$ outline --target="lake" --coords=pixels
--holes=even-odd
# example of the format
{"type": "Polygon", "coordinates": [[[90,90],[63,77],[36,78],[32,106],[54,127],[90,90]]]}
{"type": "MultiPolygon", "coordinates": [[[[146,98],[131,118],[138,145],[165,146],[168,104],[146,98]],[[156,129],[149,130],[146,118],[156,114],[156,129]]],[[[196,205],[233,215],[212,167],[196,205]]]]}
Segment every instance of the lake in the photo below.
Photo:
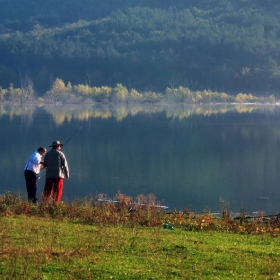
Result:
{"type": "MultiPolygon", "coordinates": [[[[106,194],[108,198],[113,198],[118,191],[133,198],[141,194],[146,195],[153,194],[164,205],[169,206],[169,210],[212,211],[220,211],[220,200],[225,201],[231,211],[245,210],[249,214],[256,211],[262,211],[267,214],[278,213],[280,204],[280,149],[280,109],[276,106],[237,105],[173,106],[145,106],[131,105],[99,106],[95,105],[35,106],[8,106],[0,105],[0,123],[1,127],[0,146],[0,194],[6,191],[19,192],[26,197],[25,183],[23,169],[30,154],[40,146],[49,147],[54,140],[69,141],[62,150],[66,155],[70,170],[70,178],[64,181],[63,201],[68,201],[96,194],[106,194]]],[[[43,190],[45,171],[42,171],[39,183],[39,198],[43,190]]]]}

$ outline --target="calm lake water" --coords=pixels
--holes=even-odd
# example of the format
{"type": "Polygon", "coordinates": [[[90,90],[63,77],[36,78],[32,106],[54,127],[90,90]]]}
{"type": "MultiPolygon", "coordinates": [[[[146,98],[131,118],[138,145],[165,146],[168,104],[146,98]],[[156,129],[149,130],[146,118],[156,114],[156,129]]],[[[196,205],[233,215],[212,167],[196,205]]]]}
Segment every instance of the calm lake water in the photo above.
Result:
{"type": "MultiPolygon", "coordinates": [[[[243,209],[248,213],[263,211],[267,214],[278,213],[280,204],[280,111],[279,107],[235,106],[157,106],[119,106],[111,107],[107,106],[79,105],[81,106],[25,107],[0,106],[0,123],[1,127],[0,144],[0,193],[19,191],[26,196],[23,168],[29,155],[40,146],[49,147],[53,140],[67,141],[78,129],[78,131],[63,149],[70,167],[70,180],[65,180],[63,198],[68,201],[94,194],[107,194],[108,198],[113,198],[118,191],[134,198],[138,195],[154,194],[162,204],[169,206],[169,210],[220,211],[220,199],[228,203],[230,210],[237,212],[243,209]]],[[[44,171],[42,171],[42,177],[39,181],[39,195],[41,195],[44,184],[44,171]]]]}

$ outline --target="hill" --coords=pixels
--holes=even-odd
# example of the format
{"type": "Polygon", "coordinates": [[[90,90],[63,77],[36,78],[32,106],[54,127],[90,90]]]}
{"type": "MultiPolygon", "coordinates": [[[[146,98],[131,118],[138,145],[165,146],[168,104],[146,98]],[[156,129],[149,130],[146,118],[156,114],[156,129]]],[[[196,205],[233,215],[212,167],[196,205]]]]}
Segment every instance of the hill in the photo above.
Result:
{"type": "Polygon", "coordinates": [[[280,46],[280,27],[279,23],[280,3],[276,0],[210,0],[192,1],[142,0],[137,1],[131,0],[114,1],[110,0],[97,1],[97,0],[68,1],[58,0],[40,1],[0,0],[0,86],[7,88],[12,83],[16,86],[20,86],[24,77],[31,79],[40,96],[45,92],[57,77],[75,84],[82,83],[91,86],[114,86],[118,83],[139,90],[151,89],[162,91],[168,86],[184,86],[194,90],[208,89],[232,93],[251,92],[256,95],[273,94],[277,93],[280,82],[279,57],[278,50],[280,46]]]}

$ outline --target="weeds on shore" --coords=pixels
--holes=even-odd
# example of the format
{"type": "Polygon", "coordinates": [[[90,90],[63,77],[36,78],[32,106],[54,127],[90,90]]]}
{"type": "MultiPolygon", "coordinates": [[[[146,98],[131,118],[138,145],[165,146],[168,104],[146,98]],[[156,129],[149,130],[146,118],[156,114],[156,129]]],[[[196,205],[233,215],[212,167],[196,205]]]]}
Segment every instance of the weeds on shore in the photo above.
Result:
{"type": "Polygon", "coordinates": [[[233,218],[227,205],[224,201],[221,201],[221,212],[219,218],[208,212],[200,214],[187,211],[182,211],[170,213],[165,212],[156,201],[156,199],[152,194],[146,197],[142,195],[138,196],[135,200],[119,192],[113,200],[106,200],[102,194],[82,199],[78,199],[70,203],[61,202],[57,205],[52,203],[36,205],[28,202],[19,194],[14,194],[6,192],[0,196],[0,216],[7,216],[24,215],[38,217],[44,217],[62,220],[68,220],[86,224],[106,226],[126,226],[133,227],[137,226],[156,227],[167,224],[187,230],[196,231],[203,231],[212,230],[224,232],[248,233],[257,234],[266,233],[277,237],[280,233],[280,215],[270,216],[264,216],[261,212],[253,217],[248,217],[245,213],[241,212],[237,217],[233,218]]]}

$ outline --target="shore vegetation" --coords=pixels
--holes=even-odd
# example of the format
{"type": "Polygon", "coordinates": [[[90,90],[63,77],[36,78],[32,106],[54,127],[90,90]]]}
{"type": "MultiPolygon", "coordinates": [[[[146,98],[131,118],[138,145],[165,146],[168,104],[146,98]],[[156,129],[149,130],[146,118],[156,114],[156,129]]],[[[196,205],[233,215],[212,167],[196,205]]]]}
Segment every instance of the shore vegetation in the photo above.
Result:
{"type": "Polygon", "coordinates": [[[97,87],[91,87],[87,84],[80,84],[72,86],[71,82],[65,83],[62,79],[57,78],[52,85],[50,89],[45,94],[40,97],[35,94],[32,84],[28,84],[27,87],[15,88],[11,85],[7,89],[0,87],[0,102],[5,103],[32,103],[55,104],[69,104],[92,103],[102,103],[119,104],[123,103],[130,104],[136,103],[145,104],[175,104],[230,103],[264,103],[275,104],[277,101],[274,95],[266,96],[256,96],[251,93],[239,93],[235,95],[228,94],[224,92],[220,92],[209,90],[199,90],[193,91],[188,88],[183,86],[171,87],[167,87],[164,93],[152,91],[148,91],[140,92],[133,88],[129,89],[123,85],[119,83],[114,87],[105,86],[97,87]]]}

